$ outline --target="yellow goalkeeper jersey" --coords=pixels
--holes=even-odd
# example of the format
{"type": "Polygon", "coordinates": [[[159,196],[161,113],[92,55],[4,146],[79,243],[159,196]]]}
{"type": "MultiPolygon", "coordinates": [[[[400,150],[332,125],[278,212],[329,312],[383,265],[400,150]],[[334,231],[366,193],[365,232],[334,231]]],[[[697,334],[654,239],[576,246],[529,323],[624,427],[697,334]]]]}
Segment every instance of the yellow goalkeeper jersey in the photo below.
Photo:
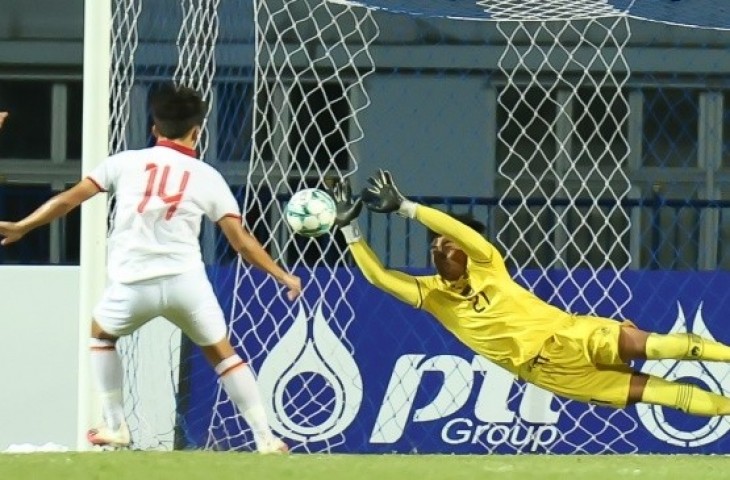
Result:
{"type": "Polygon", "coordinates": [[[412,276],[398,271],[386,269],[363,240],[350,244],[350,248],[354,258],[364,275],[372,284],[411,305],[431,313],[448,330],[473,351],[515,373],[518,366],[537,356],[546,340],[557,331],[567,326],[572,318],[570,314],[545,302],[512,280],[507,271],[502,256],[482,235],[446,214],[434,209],[420,205],[416,209],[416,219],[432,230],[453,240],[468,255],[467,277],[457,282],[446,282],[439,276],[412,276]]]}

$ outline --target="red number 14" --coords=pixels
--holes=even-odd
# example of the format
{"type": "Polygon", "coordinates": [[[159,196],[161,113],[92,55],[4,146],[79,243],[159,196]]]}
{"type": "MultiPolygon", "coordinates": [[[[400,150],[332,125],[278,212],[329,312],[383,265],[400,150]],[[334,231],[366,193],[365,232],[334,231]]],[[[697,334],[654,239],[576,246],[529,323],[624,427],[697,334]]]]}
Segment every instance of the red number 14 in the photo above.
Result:
{"type": "Polygon", "coordinates": [[[157,178],[157,174],[159,169],[157,164],[152,163],[148,163],[145,170],[148,174],[147,184],[144,196],[137,208],[138,213],[143,213],[143,212],[152,195],[157,195],[165,204],[169,205],[165,217],[167,221],[173,216],[182,198],[188,182],[190,174],[190,171],[184,171],[177,193],[171,194],[166,193],[168,179],[170,172],[170,166],[165,166],[162,170],[162,174],[157,187],[157,192],[154,193],[157,178]]]}

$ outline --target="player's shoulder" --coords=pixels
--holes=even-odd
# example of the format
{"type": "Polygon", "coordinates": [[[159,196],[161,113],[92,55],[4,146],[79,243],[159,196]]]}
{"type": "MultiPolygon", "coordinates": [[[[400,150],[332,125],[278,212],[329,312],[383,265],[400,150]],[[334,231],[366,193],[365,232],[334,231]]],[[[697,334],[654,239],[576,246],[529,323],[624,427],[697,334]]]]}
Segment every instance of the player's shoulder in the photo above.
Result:
{"type": "Polygon", "coordinates": [[[108,157],[108,161],[112,162],[121,163],[148,162],[151,160],[151,148],[144,148],[140,149],[129,149],[120,151],[108,157]]]}
{"type": "Polygon", "coordinates": [[[422,276],[416,276],[414,277],[418,285],[423,291],[424,293],[438,288],[441,282],[440,276],[436,275],[426,275],[422,276]]]}
{"type": "Polygon", "coordinates": [[[213,176],[219,176],[220,174],[217,169],[196,157],[181,151],[163,146],[157,145],[144,150],[141,154],[154,161],[155,159],[164,160],[164,163],[175,164],[182,166],[187,170],[193,170],[201,174],[213,176]]]}
{"type": "Polygon", "coordinates": [[[198,170],[205,172],[210,175],[218,177],[222,177],[222,174],[216,168],[202,160],[197,159],[188,157],[185,161],[198,170]]]}
{"type": "Polygon", "coordinates": [[[142,150],[123,150],[107,157],[103,162],[113,171],[121,172],[130,168],[135,165],[143,159],[142,150]]]}
{"type": "Polygon", "coordinates": [[[489,272],[506,273],[506,268],[504,258],[496,248],[493,247],[489,260],[486,260],[469,258],[468,267],[470,271],[482,271],[489,272]]]}
{"type": "Polygon", "coordinates": [[[130,149],[128,150],[123,150],[113,154],[108,157],[110,161],[121,161],[141,157],[143,152],[148,149],[130,149]]]}
{"type": "Polygon", "coordinates": [[[186,159],[180,159],[185,164],[185,168],[195,173],[194,175],[204,180],[205,183],[209,185],[216,185],[227,184],[222,174],[216,168],[205,162],[194,158],[189,157],[186,159]]]}

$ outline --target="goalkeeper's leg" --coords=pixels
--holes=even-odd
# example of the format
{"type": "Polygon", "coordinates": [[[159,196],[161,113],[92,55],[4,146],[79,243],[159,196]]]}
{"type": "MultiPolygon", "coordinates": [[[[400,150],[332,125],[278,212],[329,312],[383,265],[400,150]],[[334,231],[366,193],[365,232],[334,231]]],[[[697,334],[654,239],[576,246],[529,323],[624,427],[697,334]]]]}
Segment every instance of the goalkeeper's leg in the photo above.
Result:
{"type": "Polygon", "coordinates": [[[261,398],[254,374],[250,368],[235,351],[228,340],[224,339],[214,344],[206,346],[201,346],[201,350],[218,375],[223,388],[242,414],[252,430],[257,449],[261,453],[285,453],[288,449],[287,445],[272,434],[261,398]]]}
{"type": "Polygon", "coordinates": [[[730,415],[730,398],[725,397],[705,390],[695,385],[667,380],[659,377],[637,373],[632,375],[630,386],[629,403],[640,402],[674,408],[689,414],[709,417],[725,415],[730,415]]]}
{"type": "Polygon", "coordinates": [[[715,341],[703,338],[698,335],[689,333],[660,334],[647,332],[631,327],[622,327],[619,338],[619,354],[622,360],[627,361],[637,359],[647,359],[651,360],[668,359],[713,361],[730,362],[730,347],[715,341]]]}

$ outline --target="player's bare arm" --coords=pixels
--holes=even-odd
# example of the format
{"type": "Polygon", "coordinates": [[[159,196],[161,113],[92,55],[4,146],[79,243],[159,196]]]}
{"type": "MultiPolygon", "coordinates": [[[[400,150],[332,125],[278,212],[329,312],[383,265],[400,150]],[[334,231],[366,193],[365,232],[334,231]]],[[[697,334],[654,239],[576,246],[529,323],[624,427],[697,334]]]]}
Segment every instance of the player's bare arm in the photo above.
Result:
{"type": "Polygon", "coordinates": [[[2,128],[5,121],[9,115],[8,112],[2,111],[0,111],[0,128],[2,128]]]}
{"type": "Polygon", "coordinates": [[[372,250],[362,238],[356,220],[362,209],[362,199],[352,199],[351,189],[347,181],[341,181],[335,184],[331,194],[335,200],[336,208],[335,226],[341,230],[349,247],[351,253],[358,266],[367,280],[376,287],[389,293],[404,302],[413,306],[420,307],[422,300],[421,292],[416,278],[402,272],[385,268],[372,250]]]}
{"type": "Polygon", "coordinates": [[[255,237],[242,226],[240,219],[233,217],[224,217],[217,222],[234,250],[239,253],[244,260],[274,277],[278,282],[288,288],[287,296],[289,300],[293,300],[301,294],[302,287],[300,278],[285,271],[274,261],[255,237]]]}
{"type": "Polygon", "coordinates": [[[8,245],[19,240],[33,229],[47,224],[58,218],[63,217],[82,203],[100,192],[99,187],[87,177],[71,188],[51,198],[33,212],[23,219],[17,222],[10,222],[4,221],[0,222],[0,234],[3,238],[0,244],[8,245]]]}

